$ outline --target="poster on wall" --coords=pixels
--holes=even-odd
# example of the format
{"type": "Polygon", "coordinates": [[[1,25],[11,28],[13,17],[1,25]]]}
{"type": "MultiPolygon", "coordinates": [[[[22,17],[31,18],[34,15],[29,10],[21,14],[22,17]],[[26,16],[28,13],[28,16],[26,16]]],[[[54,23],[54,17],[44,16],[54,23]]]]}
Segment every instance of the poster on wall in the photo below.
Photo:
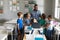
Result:
{"type": "Polygon", "coordinates": [[[27,3],[32,4],[36,4],[36,1],[30,1],[27,3]]]}
{"type": "Polygon", "coordinates": [[[19,3],[20,3],[19,0],[13,0],[9,1],[10,8],[9,6],[10,11],[14,11],[12,12],[19,11],[20,10],[19,3]]]}

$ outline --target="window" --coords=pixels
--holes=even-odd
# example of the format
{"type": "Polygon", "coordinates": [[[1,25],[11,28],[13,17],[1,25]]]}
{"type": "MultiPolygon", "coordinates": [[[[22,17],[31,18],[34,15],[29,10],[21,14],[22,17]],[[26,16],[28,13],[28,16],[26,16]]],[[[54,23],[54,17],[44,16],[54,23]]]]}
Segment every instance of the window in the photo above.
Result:
{"type": "Polygon", "coordinates": [[[60,19],[60,0],[55,0],[55,16],[54,14],[55,18],[60,19]]]}

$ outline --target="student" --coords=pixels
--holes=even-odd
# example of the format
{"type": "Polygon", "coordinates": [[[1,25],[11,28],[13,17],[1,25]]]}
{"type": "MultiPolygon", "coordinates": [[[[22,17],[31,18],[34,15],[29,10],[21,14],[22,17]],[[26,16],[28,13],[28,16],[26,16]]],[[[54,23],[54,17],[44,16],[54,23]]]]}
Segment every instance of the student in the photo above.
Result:
{"type": "Polygon", "coordinates": [[[18,30],[18,40],[23,40],[24,35],[24,31],[23,20],[23,13],[22,12],[18,12],[17,14],[18,18],[17,20],[18,30]]]}
{"type": "Polygon", "coordinates": [[[29,12],[27,14],[26,12],[25,24],[25,25],[29,26],[30,25],[31,17],[30,19],[31,16],[29,12]]]}
{"type": "Polygon", "coordinates": [[[46,20],[47,24],[49,21],[49,24],[52,20],[52,16],[50,15],[49,14],[46,20]]]}
{"type": "Polygon", "coordinates": [[[48,18],[46,20],[47,24],[49,21],[50,25],[50,30],[53,30],[54,24],[53,22],[56,21],[52,19],[52,15],[48,15],[48,18]]]}
{"type": "Polygon", "coordinates": [[[44,30],[45,31],[43,31],[47,39],[48,40],[52,40],[52,30],[49,29],[50,25],[50,23],[46,23],[44,30]]]}
{"type": "Polygon", "coordinates": [[[46,16],[45,14],[42,14],[41,19],[38,20],[38,23],[42,26],[44,26],[46,22],[45,20],[46,16]]]}

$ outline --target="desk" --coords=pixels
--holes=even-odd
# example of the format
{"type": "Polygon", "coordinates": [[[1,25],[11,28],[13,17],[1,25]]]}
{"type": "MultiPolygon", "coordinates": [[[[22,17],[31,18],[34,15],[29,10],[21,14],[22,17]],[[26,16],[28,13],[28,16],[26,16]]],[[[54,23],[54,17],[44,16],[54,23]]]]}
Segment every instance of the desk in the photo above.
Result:
{"type": "Polygon", "coordinates": [[[33,34],[31,34],[27,35],[26,33],[26,40],[35,40],[35,37],[42,38],[45,40],[46,40],[46,39],[45,35],[35,34],[37,35],[33,34]]]}
{"type": "Polygon", "coordinates": [[[7,36],[9,35],[5,34],[0,34],[0,40],[7,40],[7,36]]]}
{"type": "Polygon", "coordinates": [[[58,26],[53,28],[55,29],[56,32],[56,36],[57,34],[58,36],[57,40],[59,40],[60,31],[60,27],[58,26]]]}
{"type": "MultiPolygon", "coordinates": [[[[17,19],[12,19],[12,20],[5,22],[4,25],[6,28],[9,34],[10,32],[12,36],[14,34],[12,33],[15,28],[15,34],[18,34],[16,33],[17,27],[16,28],[17,19]]],[[[12,39],[13,40],[13,36],[12,37],[11,35],[12,39]]]]}
{"type": "Polygon", "coordinates": [[[13,35],[12,37],[13,33],[14,27],[13,25],[5,24],[2,26],[0,26],[0,31],[2,29],[8,32],[6,33],[9,35],[11,35],[11,39],[13,40],[13,35]]]}
{"type": "Polygon", "coordinates": [[[10,24],[4,24],[4,26],[8,34],[11,35],[11,40],[13,40],[13,31],[15,27],[14,25],[10,24]]]}
{"type": "Polygon", "coordinates": [[[36,34],[34,33],[38,34],[38,30],[41,32],[39,33],[43,33],[43,29],[45,28],[42,27],[40,28],[33,28],[34,32],[33,34],[36,34]]]}
{"type": "Polygon", "coordinates": [[[0,26],[0,40],[7,40],[7,36],[8,36],[7,32],[4,27],[5,26],[0,26]]]}
{"type": "Polygon", "coordinates": [[[17,19],[13,19],[11,20],[4,23],[6,24],[16,24],[17,23],[17,19]]]}
{"type": "Polygon", "coordinates": [[[29,26],[25,26],[25,32],[29,33],[29,34],[33,33],[34,34],[39,34],[38,31],[41,33],[43,33],[43,29],[45,29],[43,27],[37,28],[32,28],[31,30],[27,29],[29,26]]]}

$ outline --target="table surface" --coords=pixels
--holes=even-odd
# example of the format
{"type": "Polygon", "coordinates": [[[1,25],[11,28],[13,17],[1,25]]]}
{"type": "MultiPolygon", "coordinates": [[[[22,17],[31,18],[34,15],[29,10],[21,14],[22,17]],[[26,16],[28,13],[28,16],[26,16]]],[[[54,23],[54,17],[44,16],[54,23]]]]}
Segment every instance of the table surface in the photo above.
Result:
{"type": "Polygon", "coordinates": [[[60,27],[54,27],[55,31],[56,29],[56,34],[60,34],[60,27]]]}
{"type": "Polygon", "coordinates": [[[0,34],[0,40],[5,40],[6,37],[7,39],[8,34],[0,34]]]}
{"type": "Polygon", "coordinates": [[[60,31],[60,27],[53,27],[58,31],[60,31]]]}
{"type": "Polygon", "coordinates": [[[43,38],[45,40],[46,40],[46,39],[45,35],[35,34],[28,34],[30,35],[26,34],[26,40],[34,40],[36,38],[34,37],[43,38]]]}
{"type": "Polygon", "coordinates": [[[5,37],[6,39],[8,35],[6,30],[5,30],[4,26],[0,26],[0,40],[5,40],[5,37]]]}
{"type": "Polygon", "coordinates": [[[13,19],[4,23],[12,23],[12,24],[17,22],[17,19],[13,19]]]}

